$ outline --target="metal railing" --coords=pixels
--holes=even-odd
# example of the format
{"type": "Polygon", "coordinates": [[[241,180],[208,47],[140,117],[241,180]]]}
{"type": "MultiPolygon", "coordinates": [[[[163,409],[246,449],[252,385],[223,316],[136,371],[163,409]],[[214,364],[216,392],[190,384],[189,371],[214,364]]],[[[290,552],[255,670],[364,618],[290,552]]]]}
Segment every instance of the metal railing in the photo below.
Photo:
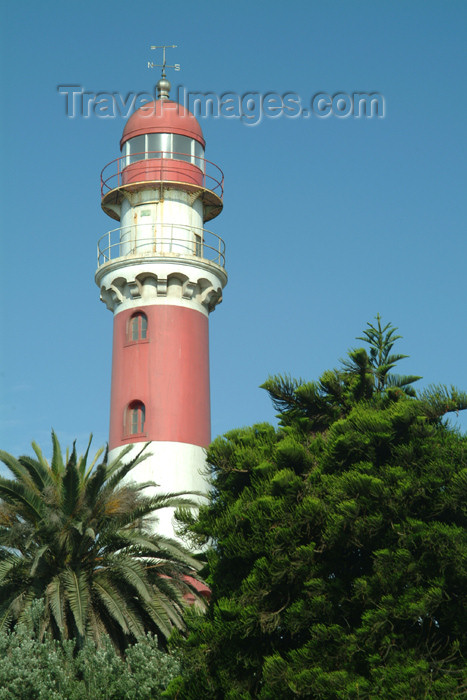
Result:
{"type": "Polygon", "coordinates": [[[98,268],[107,263],[120,258],[131,257],[159,257],[165,255],[169,257],[189,257],[202,259],[216,264],[225,267],[225,243],[218,235],[204,228],[173,223],[149,224],[144,223],[120,227],[107,232],[98,240],[97,249],[97,262],[98,268]]]}
{"type": "Polygon", "coordinates": [[[127,184],[132,184],[125,180],[125,170],[128,175],[132,172],[126,170],[136,163],[147,163],[152,160],[160,170],[156,179],[152,180],[144,176],[141,181],[173,182],[173,171],[176,163],[184,163],[192,167],[201,187],[214,192],[222,201],[224,185],[224,175],[221,169],[215,164],[201,157],[172,151],[146,151],[122,156],[108,163],[101,172],[101,196],[103,197],[110,191],[127,184]]]}

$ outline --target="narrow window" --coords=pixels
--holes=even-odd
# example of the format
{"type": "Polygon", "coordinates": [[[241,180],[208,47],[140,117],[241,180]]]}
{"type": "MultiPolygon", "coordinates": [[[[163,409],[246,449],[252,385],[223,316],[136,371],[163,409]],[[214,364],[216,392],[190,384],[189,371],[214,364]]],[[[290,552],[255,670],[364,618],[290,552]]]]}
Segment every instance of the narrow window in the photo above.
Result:
{"type": "Polygon", "coordinates": [[[129,435],[135,435],[144,433],[145,417],[145,407],[143,403],[139,401],[135,401],[130,403],[127,409],[126,418],[126,433],[129,435]]]}
{"type": "Polygon", "coordinates": [[[191,156],[192,140],[188,137],[174,133],[173,138],[173,159],[191,162],[191,156]]]}
{"type": "Polygon", "coordinates": [[[145,135],[139,135],[129,140],[130,158],[130,163],[136,162],[142,160],[144,160],[146,156],[145,151],[145,135]]]}
{"type": "Polygon", "coordinates": [[[194,164],[198,167],[204,172],[204,150],[202,146],[199,142],[195,141],[194,144],[195,157],[194,158],[194,164]]]}
{"type": "Polygon", "coordinates": [[[167,145],[165,140],[163,138],[163,134],[156,133],[147,135],[148,149],[147,147],[148,154],[148,158],[153,159],[162,157],[163,146],[167,145]]]}
{"type": "Polygon", "coordinates": [[[195,237],[195,255],[199,257],[202,257],[202,239],[200,235],[194,233],[195,237]]]}
{"type": "Polygon", "coordinates": [[[121,160],[121,167],[122,169],[126,167],[130,164],[130,160],[129,156],[130,152],[130,144],[128,140],[124,145],[123,148],[122,153],[123,157],[121,160]]]}
{"type": "Polygon", "coordinates": [[[141,339],[146,339],[147,337],[147,317],[143,312],[140,316],[140,327],[141,339]]]}
{"type": "Polygon", "coordinates": [[[128,340],[134,342],[141,340],[146,340],[147,338],[148,322],[146,314],[142,312],[137,312],[130,318],[128,330],[128,340]]]}

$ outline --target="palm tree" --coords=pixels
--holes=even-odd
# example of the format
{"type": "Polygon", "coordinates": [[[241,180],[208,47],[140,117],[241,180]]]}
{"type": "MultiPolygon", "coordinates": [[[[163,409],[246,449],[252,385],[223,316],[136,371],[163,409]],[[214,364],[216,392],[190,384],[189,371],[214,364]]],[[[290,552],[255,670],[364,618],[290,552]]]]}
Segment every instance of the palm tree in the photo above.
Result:
{"type": "Polygon", "coordinates": [[[131,470],[146,457],[141,453],[126,464],[122,460],[131,448],[124,449],[118,459],[109,462],[107,450],[99,464],[102,448],[89,465],[88,458],[91,438],[84,456],[78,458],[75,446],[64,458],[57,436],[52,432],[53,452],[50,465],[36,444],[32,443],[36,458],[23,456],[17,459],[0,450],[0,459],[13,475],[14,479],[0,478],[0,628],[10,628],[27,617],[29,607],[35,599],[44,599],[44,611],[40,634],[42,638],[47,630],[57,639],[76,638],[80,646],[86,637],[91,637],[99,645],[103,635],[108,634],[116,646],[121,649],[152,630],[163,642],[174,628],[183,629],[184,595],[197,596],[195,573],[202,566],[179,543],[154,533],[154,513],[160,508],[192,505],[182,494],[145,496],[145,489],[154,483],[136,484],[128,480],[131,470]]]}

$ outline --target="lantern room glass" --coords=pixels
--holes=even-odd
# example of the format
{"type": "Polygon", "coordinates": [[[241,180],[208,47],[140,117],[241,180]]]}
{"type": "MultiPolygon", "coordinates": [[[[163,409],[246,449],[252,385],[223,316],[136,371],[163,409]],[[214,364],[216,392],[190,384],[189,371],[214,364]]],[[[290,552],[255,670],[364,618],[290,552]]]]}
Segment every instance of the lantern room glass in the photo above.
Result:
{"type": "Polygon", "coordinates": [[[199,142],[186,136],[178,134],[155,133],[157,134],[150,134],[140,135],[128,140],[123,146],[122,153],[126,157],[123,162],[123,167],[139,160],[161,158],[180,160],[191,163],[204,171],[204,148],[199,142]]]}

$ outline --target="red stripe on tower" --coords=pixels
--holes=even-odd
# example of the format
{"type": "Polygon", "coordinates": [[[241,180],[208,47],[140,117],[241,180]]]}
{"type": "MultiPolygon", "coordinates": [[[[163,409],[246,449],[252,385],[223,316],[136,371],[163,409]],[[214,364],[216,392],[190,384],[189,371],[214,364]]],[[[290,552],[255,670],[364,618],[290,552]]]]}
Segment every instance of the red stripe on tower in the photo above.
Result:
{"type": "Polygon", "coordinates": [[[182,442],[207,447],[210,441],[209,343],[208,332],[208,318],[198,311],[177,306],[163,305],[147,305],[134,310],[128,309],[116,315],[114,320],[110,432],[109,449],[135,442],[158,441],[182,442]],[[139,435],[132,435],[132,406],[139,403],[144,406],[144,424],[139,435]],[[142,333],[142,320],[145,325],[142,333]]]}

